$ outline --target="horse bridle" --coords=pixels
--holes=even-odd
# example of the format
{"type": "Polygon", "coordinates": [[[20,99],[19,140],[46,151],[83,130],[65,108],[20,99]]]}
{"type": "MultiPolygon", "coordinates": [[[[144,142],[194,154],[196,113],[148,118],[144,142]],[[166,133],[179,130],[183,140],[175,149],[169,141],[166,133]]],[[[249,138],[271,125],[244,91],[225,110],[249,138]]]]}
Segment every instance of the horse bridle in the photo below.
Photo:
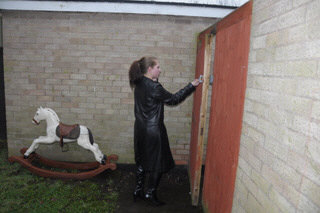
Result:
{"type": "Polygon", "coordinates": [[[36,125],[37,125],[41,124],[38,122],[33,118],[32,120],[34,121],[36,125]]]}

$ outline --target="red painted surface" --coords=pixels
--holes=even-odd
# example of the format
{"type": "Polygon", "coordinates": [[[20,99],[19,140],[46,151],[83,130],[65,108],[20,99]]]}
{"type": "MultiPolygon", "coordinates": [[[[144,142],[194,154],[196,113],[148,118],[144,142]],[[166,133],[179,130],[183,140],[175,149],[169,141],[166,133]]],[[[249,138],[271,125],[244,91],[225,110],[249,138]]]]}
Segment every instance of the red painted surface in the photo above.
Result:
{"type": "MultiPolygon", "coordinates": [[[[41,156],[36,153],[31,153],[27,160],[22,156],[12,156],[8,158],[9,163],[17,162],[30,171],[35,174],[43,177],[59,179],[66,179],[83,180],[91,178],[101,173],[107,169],[115,170],[117,165],[109,161],[118,161],[118,155],[110,155],[107,157],[107,161],[105,165],[102,165],[96,162],[88,163],[73,163],[63,162],[51,160],[41,156]],[[88,171],[76,173],[60,172],[48,170],[37,167],[31,163],[35,161],[44,165],[56,168],[72,169],[87,170],[91,170],[88,171]]],[[[27,149],[27,148],[22,148],[20,151],[23,155],[27,149]]]]}
{"type": "Polygon", "coordinates": [[[215,49],[214,70],[214,81],[212,91],[208,139],[203,190],[203,205],[206,212],[223,213],[231,212],[235,182],[239,151],[243,112],[247,75],[250,34],[251,19],[252,1],[246,4],[225,18],[217,24],[217,29],[215,49]]]}
{"type": "MultiPolygon", "coordinates": [[[[190,185],[192,196],[194,196],[194,190],[196,182],[196,176],[201,174],[201,166],[202,162],[200,162],[200,167],[197,161],[198,157],[199,159],[198,146],[199,125],[200,119],[200,111],[202,96],[202,88],[203,84],[200,84],[196,90],[194,94],[193,105],[191,133],[190,151],[189,160],[189,173],[190,185]]],[[[205,33],[201,33],[198,37],[197,52],[196,66],[196,70],[195,77],[197,78],[201,75],[203,75],[204,69],[205,46],[205,33]]]]}

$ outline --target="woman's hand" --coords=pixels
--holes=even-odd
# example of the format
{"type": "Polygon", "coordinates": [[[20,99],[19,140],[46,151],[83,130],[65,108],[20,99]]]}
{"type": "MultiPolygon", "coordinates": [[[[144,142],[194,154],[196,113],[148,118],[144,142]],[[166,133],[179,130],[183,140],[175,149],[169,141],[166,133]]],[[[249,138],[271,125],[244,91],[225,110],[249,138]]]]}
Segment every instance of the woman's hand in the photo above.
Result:
{"type": "Polygon", "coordinates": [[[190,83],[194,86],[197,87],[200,83],[199,79],[195,79],[190,83]]]}

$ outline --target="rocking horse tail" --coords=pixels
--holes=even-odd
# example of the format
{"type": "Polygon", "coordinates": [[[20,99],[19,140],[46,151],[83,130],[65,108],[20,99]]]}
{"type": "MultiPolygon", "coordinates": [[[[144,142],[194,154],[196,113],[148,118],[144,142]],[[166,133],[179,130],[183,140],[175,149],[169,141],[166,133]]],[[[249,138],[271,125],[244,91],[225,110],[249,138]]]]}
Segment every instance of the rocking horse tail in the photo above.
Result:
{"type": "Polygon", "coordinates": [[[94,141],[92,133],[90,129],[88,128],[87,127],[89,135],[90,144],[93,145],[94,141]]]}

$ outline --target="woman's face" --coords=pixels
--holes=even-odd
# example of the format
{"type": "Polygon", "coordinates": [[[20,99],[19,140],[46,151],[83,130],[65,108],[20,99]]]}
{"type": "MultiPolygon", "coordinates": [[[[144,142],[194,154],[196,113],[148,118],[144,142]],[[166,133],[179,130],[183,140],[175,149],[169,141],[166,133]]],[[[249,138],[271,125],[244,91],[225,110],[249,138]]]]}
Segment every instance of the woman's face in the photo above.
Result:
{"type": "Polygon", "coordinates": [[[156,61],[156,63],[153,67],[149,67],[148,73],[149,72],[150,72],[152,79],[153,80],[157,80],[159,77],[161,72],[159,63],[156,61]]]}

